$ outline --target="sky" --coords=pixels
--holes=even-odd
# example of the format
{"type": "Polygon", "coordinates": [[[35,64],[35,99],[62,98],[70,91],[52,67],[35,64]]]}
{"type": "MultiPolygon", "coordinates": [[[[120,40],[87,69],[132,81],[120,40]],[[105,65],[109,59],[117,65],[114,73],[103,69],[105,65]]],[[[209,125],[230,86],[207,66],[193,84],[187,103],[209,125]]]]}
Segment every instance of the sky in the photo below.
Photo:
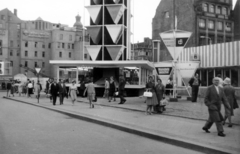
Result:
{"type": "MultiPolygon", "coordinates": [[[[89,6],[90,0],[6,0],[2,0],[0,6],[0,10],[7,8],[13,12],[14,9],[17,9],[18,13],[18,17],[23,20],[35,20],[40,16],[44,21],[48,21],[52,23],[57,23],[66,24],[71,27],[72,27],[75,22],[75,17],[78,13],[82,17],[81,21],[85,26],[89,26],[89,16],[88,11],[83,6],[89,6]]],[[[161,0],[133,0],[132,4],[132,12],[133,16],[131,29],[133,34],[135,35],[131,38],[131,42],[142,42],[145,36],[146,37],[152,38],[152,18],[154,17],[157,8],[161,0]]],[[[233,0],[234,6],[237,0],[233,0]]]]}

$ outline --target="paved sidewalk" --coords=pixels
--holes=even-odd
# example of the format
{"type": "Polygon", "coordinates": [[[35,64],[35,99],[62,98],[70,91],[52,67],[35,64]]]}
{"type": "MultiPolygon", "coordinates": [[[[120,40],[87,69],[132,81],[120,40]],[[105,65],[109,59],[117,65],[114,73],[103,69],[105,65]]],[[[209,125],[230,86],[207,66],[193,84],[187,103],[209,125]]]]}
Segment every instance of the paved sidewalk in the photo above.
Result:
{"type": "Polygon", "coordinates": [[[234,125],[233,128],[223,127],[227,136],[223,138],[218,136],[215,126],[212,126],[210,135],[201,130],[201,129],[205,122],[202,120],[196,120],[199,114],[205,114],[205,106],[200,103],[192,103],[184,101],[182,102],[170,103],[165,113],[161,115],[145,115],[144,112],[145,109],[144,98],[127,98],[128,100],[125,105],[120,105],[115,102],[110,103],[103,99],[99,98],[94,109],[90,109],[88,104],[83,102],[87,102],[86,98],[79,98],[78,100],[82,102],[78,102],[73,106],[71,103],[70,99],[65,99],[64,105],[59,106],[59,102],[55,107],[50,103],[49,99],[44,97],[40,99],[39,105],[36,98],[17,97],[9,98],[23,102],[42,107],[79,116],[94,122],[106,125],[122,130],[155,139],[165,142],[209,153],[219,153],[220,151],[228,153],[240,153],[240,149],[239,145],[240,141],[240,125],[234,125]],[[186,118],[178,117],[172,113],[173,111],[181,113],[185,112],[190,116],[186,118]],[[188,109],[193,110],[197,108],[203,110],[196,113],[188,111],[188,109]],[[184,106],[181,109],[177,106],[184,106]],[[183,103],[187,103],[186,107],[183,103]],[[168,116],[173,115],[175,116],[168,116]]]}

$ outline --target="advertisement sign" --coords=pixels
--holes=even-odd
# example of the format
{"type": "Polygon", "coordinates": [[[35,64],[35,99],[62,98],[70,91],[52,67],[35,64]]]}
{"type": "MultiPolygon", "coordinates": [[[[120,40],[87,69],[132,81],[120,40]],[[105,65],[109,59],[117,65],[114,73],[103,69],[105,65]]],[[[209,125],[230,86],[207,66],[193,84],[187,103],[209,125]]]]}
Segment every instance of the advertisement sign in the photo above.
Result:
{"type": "Polygon", "coordinates": [[[177,63],[176,66],[177,71],[179,72],[185,83],[186,84],[188,84],[189,80],[191,79],[199,66],[199,62],[187,62],[183,63],[177,63]]]}
{"type": "Polygon", "coordinates": [[[168,80],[169,80],[169,78],[171,75],[173,69],[172,67],[172,63],[170,62],[158,62],[160,63],[156,63],[154,64],[156,72],[156,73],[159,79],[160,78],[162,81],[163,85],[166,85],[168,80]]]}

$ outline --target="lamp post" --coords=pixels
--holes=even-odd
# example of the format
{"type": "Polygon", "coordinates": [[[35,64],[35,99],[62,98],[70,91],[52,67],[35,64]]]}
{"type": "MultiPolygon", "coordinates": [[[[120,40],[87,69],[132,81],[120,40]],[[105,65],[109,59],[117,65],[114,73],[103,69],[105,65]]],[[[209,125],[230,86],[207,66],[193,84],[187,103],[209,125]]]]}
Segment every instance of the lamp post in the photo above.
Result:
{"type": "MultiPolygon", "coordinates": [[[[37,83],[39,80],[39,74],[41,70],[41,68],[39,67],[35,67],[36,72],[37,72],[38,79],[37,83]]],[[[40,91],[37,95],[38,102],[39,104],[40,91]]]]}
{"type": "Polygon", "coordinates": [[[212,43],[212,39],[210,37],[204,36],[200,36],[200,38],[205,38],[210,40],[210,44],[209,42],[210,46],[212,43]]]}

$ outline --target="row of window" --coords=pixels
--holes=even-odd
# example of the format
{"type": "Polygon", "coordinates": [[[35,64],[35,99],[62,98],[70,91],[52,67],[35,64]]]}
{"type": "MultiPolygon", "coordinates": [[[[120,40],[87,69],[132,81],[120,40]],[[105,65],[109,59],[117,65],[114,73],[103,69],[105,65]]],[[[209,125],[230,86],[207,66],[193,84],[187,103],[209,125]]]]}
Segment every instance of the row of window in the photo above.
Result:
{"type": "Polygon", "coordinates": [[[65,44],[66,44],[67,49],[74,49],[74,44],[68,43],[63,43],[58,42],[57,48],[61,48],[64,49],[65,48],[65,44]]]}
{"type": "MultiPolygon", "coordinates": [[[[34,62],[34,67],[39,67],[38,62],[34,62]]],[[[27,67],[28,67],[28,61],[25,61],[24,66],[27,67]]],[[[42,62],[42,66],[40,67],[44,68],[45,66],[45,62],[42,62]]],[[[12,64],[12,66],[13,66],[13,65],[12,64]]]]}
{"type": "MultiPolygon", "coordinates": [[[[70,52],[69,51],[68,57],[71,58],[72,57],[72,53],[70,52]]],[[[62,58],[62,52],[59,52],[59,57],[62,58]]]]}
{"type": "Polygon", "coordinates": [[[209,29],[214,30],[215,28],[220,31],[223,31],[225,28],[225,30],[230,32],[231,30],[232,32],[232,24],[229,22],[225,22],[225,23],[221,21],[217,21],[211,20],[206,21],[206,19],[199,19],[199,27],[201,28],[205,28],[207,27],[209,29]]]}
{"type": "Polygon", "coordinates": [[[205,12],[216,13],[217,14],[228,15],[228,8],[223,6],[215,5],[211,4],[203,3],[202,8],[203,6],[203,11],[205,12]]]}
{"type": "MultiPolygon", "coordinates": [[[[59,34],[59,40],[63,40],[63,34],[59,34]]],[[[72,35],[69,35],[69,41],[72,41],[72,35]]]]}
{"type": "MultiPolygon", "coordinates": [[[[1,15],[1,20],[6,20],[6,16],[5,15],[1,15]]],[[[8,16],[8,20],[11,21],[12,19],[12,17],[10,16],[8,16]]]]}
{"type": "MultiPolygon", "coordinates": [[[[34,45],[35,49],[36,48],[39,46],[37,45],[41,43],[38,42],[35,42],[34,45]]],[[[25,47],[28,47],[29,45],[28,41],[25,42],[25,47]]],[[[45,48],[46,47],[45,43],[42,43],[42,48],[45,48]]],[[[50,50],[51,46],[51,43],[48,43],[48,47],[50,50]]]]}
{"type": "MultiPolygon", "coordinates": [[[[34,53],[35,58],[36,57],[38,57],[38,52],[36,50],[34,53]]],[[[28,51],[25,51],[25,57],[28,57],[28,51]]],[[[45,52],[43,51],[42,53],[42,57],[45,57],[45,52]]]]}

